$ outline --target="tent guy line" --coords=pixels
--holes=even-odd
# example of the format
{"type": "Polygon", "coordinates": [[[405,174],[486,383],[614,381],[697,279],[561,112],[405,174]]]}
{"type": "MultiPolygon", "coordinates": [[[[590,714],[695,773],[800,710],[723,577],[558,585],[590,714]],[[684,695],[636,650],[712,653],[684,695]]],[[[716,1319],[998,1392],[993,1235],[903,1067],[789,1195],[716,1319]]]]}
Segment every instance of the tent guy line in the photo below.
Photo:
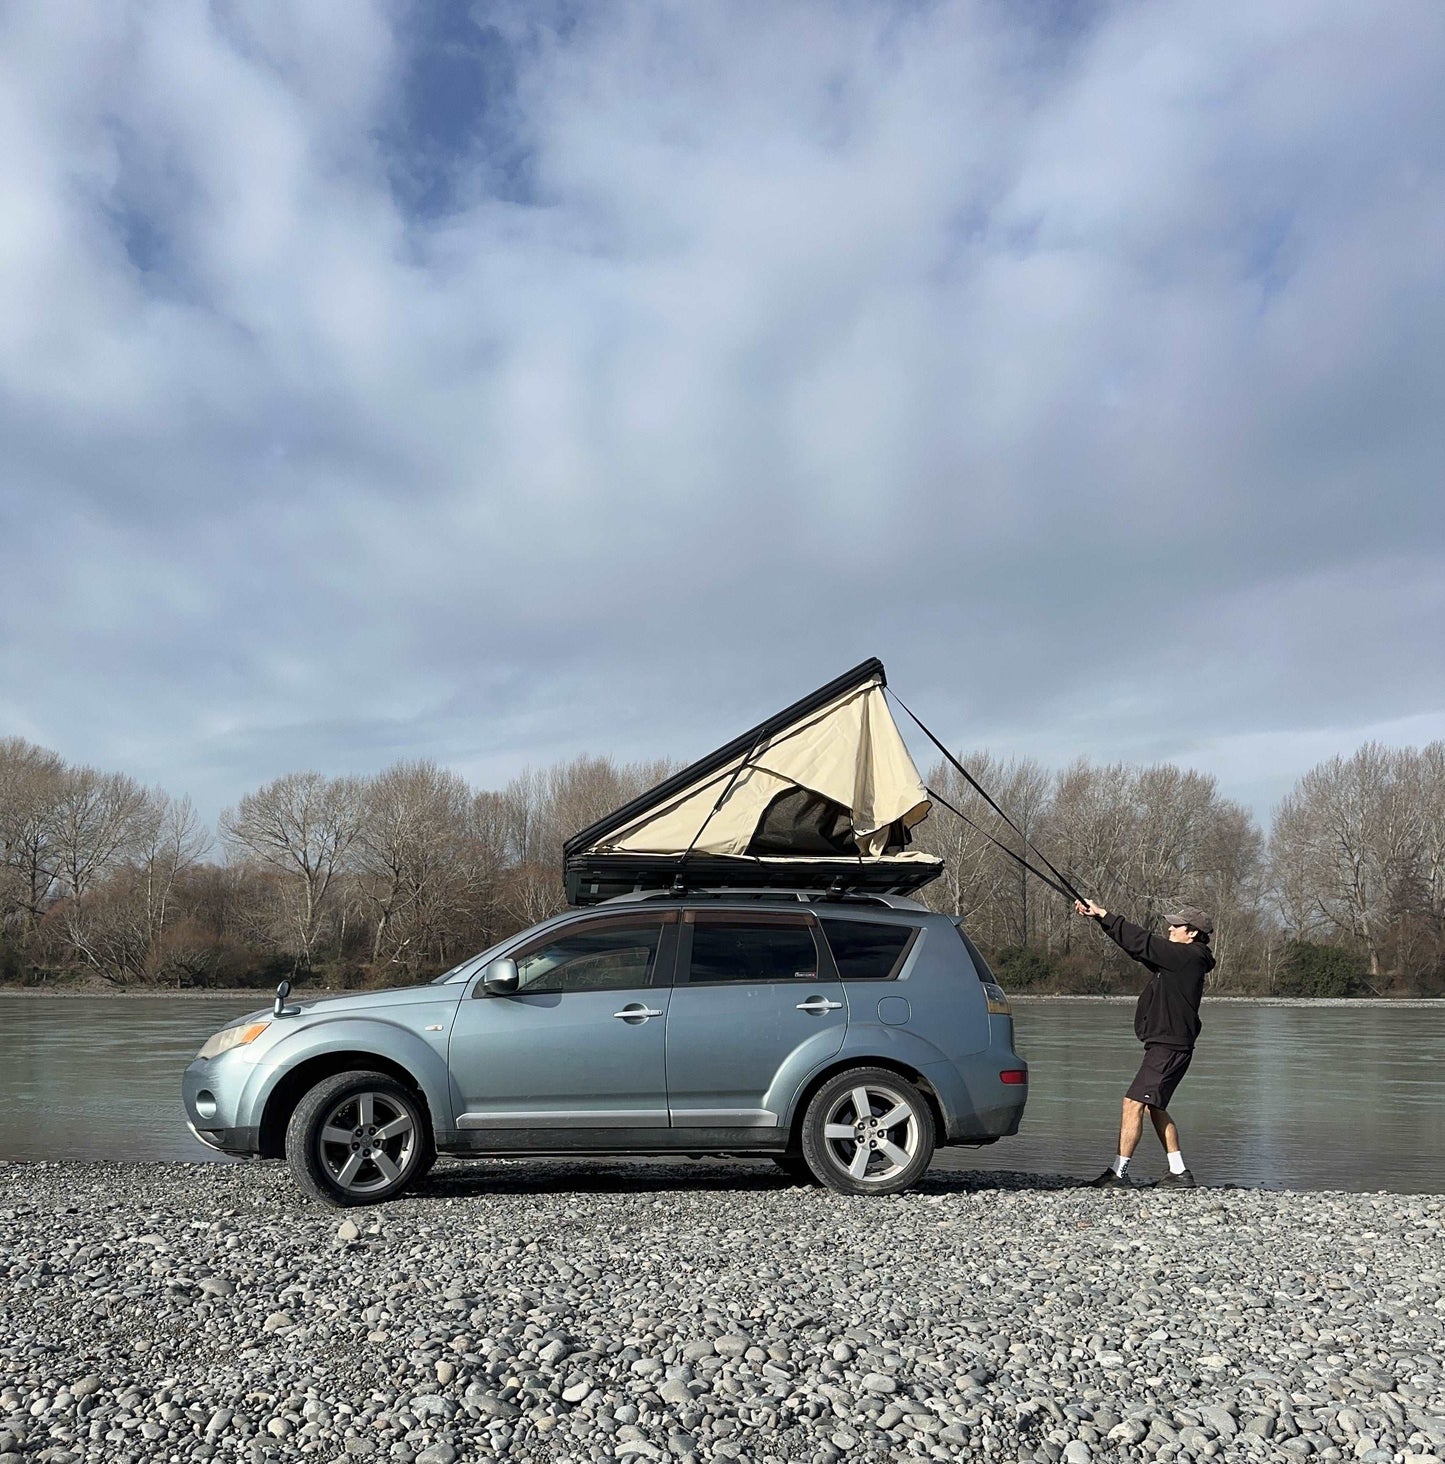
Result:
{"type": "Polygon", "coordinates": [[[1035,868],[1014,851],[979,826],[931,788],[926,789],[931,799],[939,803],[987,838],[1041,881],[1069,899],[1088,902],[1074,885],[1023,832],[976,779],[907,705],[891,686],[884,683],[884,692],[904,711],[967,782],[1021,839],[1025,847],[1033,852],[1055,878],[1051,879],[1035,868]]]}
{"type": "Polygon", "coordinates": [[[931,799],[948,810],[1011,858],[1025,870],[1051,889],[1070,900],[1083,898],[1040,871],[1015,851],[980,826],[930,786],[927,791],[931,799]]]}

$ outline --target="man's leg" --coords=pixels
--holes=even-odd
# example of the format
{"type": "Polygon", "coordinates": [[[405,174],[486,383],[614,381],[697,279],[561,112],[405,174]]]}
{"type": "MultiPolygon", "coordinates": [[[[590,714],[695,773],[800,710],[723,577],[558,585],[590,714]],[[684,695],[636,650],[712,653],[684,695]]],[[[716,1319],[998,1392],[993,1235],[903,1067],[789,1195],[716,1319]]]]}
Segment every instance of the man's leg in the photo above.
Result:
{"type": "Polygon", "coordinates": [[[1192,1188],[1193,1180],[1183,1160],[1177,1127],[1165,1108],[1151,1107],[1149,1111],[1154,1128],[1166,1153],[1169,1180],[1176,1183],[1181,1176],[1188,1176],[1188,1185],[1192,1188]]]}
{"type": "Polygon", "coordinates": [[[1097,1187],[1131,1183],[1126,1177],[1127,1167],[1142,1134],[1144,1103],[1126,1096],[1123,1100],[1118,1154],[1108,1169],[1093,1184],[1097,1187]]]}
{"type": "Polygon", "coordinates": [[[1157,1135],[1167,1155],[1180,1153],[1180,1142],[1177,1127],[1166,1109],[1158,1107],[1149,1107],[1149,1114],[1157,1135]]]}
{"type": "Polygon", "coordinates": [[[1142,1133],[1145,1104],[1127,1096],[1123,1099],[1118,1157],[1126,1161],[1132,1158],[1142,1133]]]}

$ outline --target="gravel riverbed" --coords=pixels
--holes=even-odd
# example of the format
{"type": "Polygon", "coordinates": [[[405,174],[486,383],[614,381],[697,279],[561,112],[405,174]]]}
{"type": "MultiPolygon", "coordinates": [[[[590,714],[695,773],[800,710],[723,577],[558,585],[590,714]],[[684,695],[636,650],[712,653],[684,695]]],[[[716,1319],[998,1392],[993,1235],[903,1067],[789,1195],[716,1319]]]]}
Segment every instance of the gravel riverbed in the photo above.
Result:
{"type": "Polygon", "coordinates": [[[489,1459],[826,1461],[871,1458],[1028,1460],[1341,1458],[1395,1464],[1445,1457],[1445,1198],[1242,1190],[1100,1192],[1033,1175],[936,1173],[910,1196],[864,1201],[791,1185],[762,1163],[639,1164],[509,1162],[439,1166],[425,1193],[380,1208],[334,1213],[301,1200],[283,1165],[0,1164],[0,1464],[154,1460],[376,1459],[436,1464],[489,1459]]]}

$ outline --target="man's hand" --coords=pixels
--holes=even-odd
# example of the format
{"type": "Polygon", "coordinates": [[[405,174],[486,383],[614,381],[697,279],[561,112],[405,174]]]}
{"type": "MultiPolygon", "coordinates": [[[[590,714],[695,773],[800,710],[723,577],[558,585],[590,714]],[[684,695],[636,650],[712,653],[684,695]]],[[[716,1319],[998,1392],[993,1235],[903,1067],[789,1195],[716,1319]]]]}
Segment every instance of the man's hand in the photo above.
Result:
{"type": "Polygon", "coordinates": [[[1092,900],[1085,901],[1076,899],[1075,906],[1076,912],[1083,916],[1093,918],[1105,918],[1108,913],[1106,909],[1092,900]]]}

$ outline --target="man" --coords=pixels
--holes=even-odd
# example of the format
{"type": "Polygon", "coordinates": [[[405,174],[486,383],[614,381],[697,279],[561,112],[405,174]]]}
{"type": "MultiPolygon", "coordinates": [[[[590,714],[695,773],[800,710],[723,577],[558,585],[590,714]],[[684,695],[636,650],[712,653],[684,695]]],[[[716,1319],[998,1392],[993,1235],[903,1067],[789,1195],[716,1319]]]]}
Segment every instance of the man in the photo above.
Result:
{"type": "Polygon", "coordinates": [[[1216,964],[1208,943],[1213,929],[1209,916],[1195,906],[1183,905],[1164,917],[1169,930],[1166,941],[1089,901],[1075,901],[1078,914],[1098,920],[1105,933],[1129,955],[1153,973],[1139,998],[1135,1013],[1135,1034],[1146,1048],[1139,1071],[1124,1097],[1118,1153],[1112,1165],[1092,1184],[1096,1187],[1131,1185],[1127,1169],[1141,1135],[1146,1108],[1167,1156],[1169,1171],[1158,1183],[1162,1187],[1191,1188],[1196,1184],[1182,1157],[1177,1128],[1168,1111],[1168,1104],[1190,1065],[1201,1024],[1198,1015],[1206,975],[1216,964]]]}

